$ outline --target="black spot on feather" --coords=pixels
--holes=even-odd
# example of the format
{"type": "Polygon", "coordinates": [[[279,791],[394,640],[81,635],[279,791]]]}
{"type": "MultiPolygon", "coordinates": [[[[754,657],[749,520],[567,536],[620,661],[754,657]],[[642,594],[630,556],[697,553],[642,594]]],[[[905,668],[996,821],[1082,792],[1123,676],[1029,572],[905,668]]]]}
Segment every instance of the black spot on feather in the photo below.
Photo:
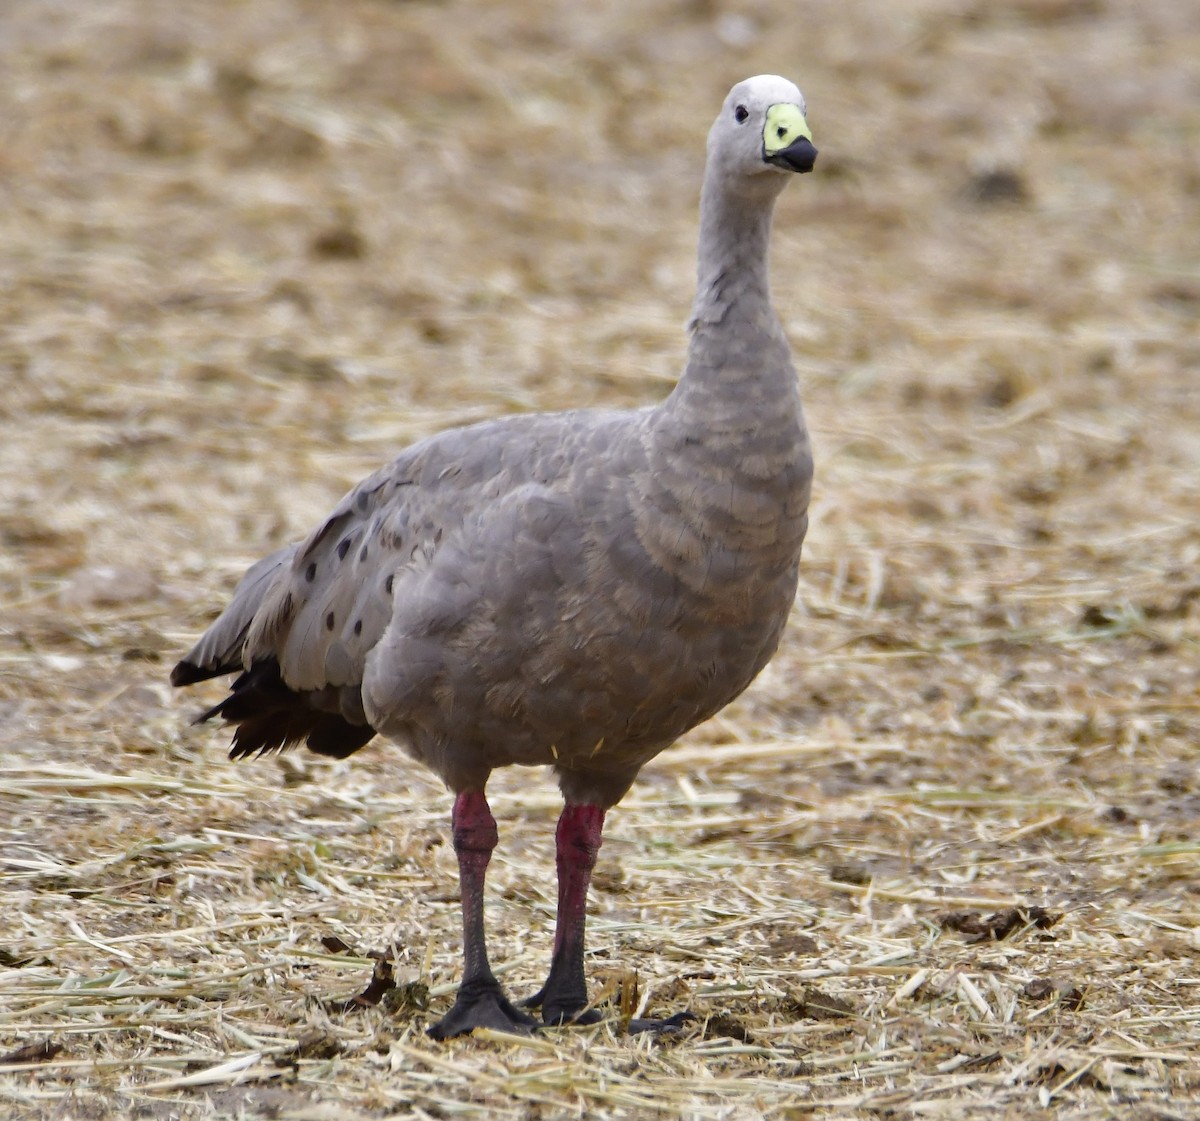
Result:
{"type": "Polygon", "coordinates": [[[305,575],[306,581],[310,583],[314,581],[317,569],[316,562],[310,562],[306,570],[305,575]]]}
{"type": "Polygon", "coordinates": [[[344,560],[350,548],[351,544],[350,538],[346,538],[341,541],[337,548],[337,553],[339,560],[344,560]]]}

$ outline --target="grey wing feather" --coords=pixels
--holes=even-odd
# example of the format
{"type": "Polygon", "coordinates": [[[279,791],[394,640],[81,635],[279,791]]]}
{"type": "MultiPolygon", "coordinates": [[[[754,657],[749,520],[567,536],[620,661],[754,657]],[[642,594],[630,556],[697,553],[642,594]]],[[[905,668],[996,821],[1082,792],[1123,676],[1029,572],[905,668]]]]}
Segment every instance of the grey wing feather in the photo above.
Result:
{"type": "MultiPolygon", "coordinates": [[[[507,497],[531,480],[562,480],[579,443],[605,443],[607,422],[618,414],[596,413],[507,418],[441,434],[414,446],[349,492],[305,541],[271,555],[248,572],[228,607],[171,677],[179,685],[237,670],[245,671],[232,687],[236,695],[207,713],[241,723],[236,753],[273,748],[308,736],[314,713],[338,717],[358,729],[368,723],[361,688],[369,657],[389,629],[397,603],[406,602],[404,616],[418,632],[451,629],[473,595],[469,586],[439,587],[431,598],[422,578],[447,543],[457,540],[464,525],[486,511],[493,527],[507,497]]],[[[308,738],[309,746],[333,755],[355,748],[358,734],[334,723],[327,744],[308,738]]],[[[520,520],[514,510],[499,519],[515,531],[520,520]]],[[[501,540],[474,541],[486,554],[501,540]]],[[[516,578],[518,596],[526,576],[516,578]]]]}
{"type": "Polygon", "coordinates": [[[383,635],[392,615],[394,585],[404,572],[436,550],[444,532],[460,522],[474,498],[463,488],[459,462],[464,448],[451,434],[415,446],[349,492],[324,522],[297,547],[286,568],[266,594],[246,634],[243,661],[247,668],[260,659],[277,658],[284,683],[298,692],[332,689],[344,714],[362,719],[359,691],[367,655],[383,635]]]}
{"type": "Polygon", "coordinates": [[[243,649],[248,631],[264,599],[282,571],[286,570],[297,548],[294,544],[273,553],[254,564],[245,574],[235,590],[227,608],[202,636],[192,650],[173,670],[170,681],[176,686],[187,685],[232,672],[243,667],[243,649]]]}

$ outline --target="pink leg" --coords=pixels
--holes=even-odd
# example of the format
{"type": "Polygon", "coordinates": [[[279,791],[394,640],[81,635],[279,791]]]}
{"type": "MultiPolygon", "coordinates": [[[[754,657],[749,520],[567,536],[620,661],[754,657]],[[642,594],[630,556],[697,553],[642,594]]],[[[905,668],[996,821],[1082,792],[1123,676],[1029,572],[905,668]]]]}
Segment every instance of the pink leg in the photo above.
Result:
{"type": "Polygon", "coordinates": [[[457,795],[452,812],[453,842],[459,865],[461,903],[464,941],[464,983],[492,975],[487,953],[483,914],[485,877],[492,853],[498,841],[498,830],[485,796],[482,791],[467,791],[457,795]]]}
{"type": "Polygon", "coordinates": [[[431,1028],[429,1034],[440,1040],[469,1032],[476,1027],[490,1027],[500,1030],[526,1032],[537,1023],[513,1006],[506,998],[490,967],[486,947],[483,906],[486,870],[498,838],[496,824],[482,790],[467,790],[457,796],[452,812],[453,840],[459,866],[464,946],[464,969],[462,982],[454,1005],[444,1018],[431,1028]]]}
{"type": "Polygon", "coordinates": [[[560,1023],[564,1021],[593,1022],[599,1018],[595,1012],[577,1020],[576,1015],[587,1003],[584,957],[586,901],[588,888],[601,840],[605,811],[596,805],[568,804],[563,809],[556,832],[556,862],[558,874],[558,906],[554,947],[549,976],[541,991],[525,1003],[532,1006],[541,1006],[544,1023],[560,1023]]]}

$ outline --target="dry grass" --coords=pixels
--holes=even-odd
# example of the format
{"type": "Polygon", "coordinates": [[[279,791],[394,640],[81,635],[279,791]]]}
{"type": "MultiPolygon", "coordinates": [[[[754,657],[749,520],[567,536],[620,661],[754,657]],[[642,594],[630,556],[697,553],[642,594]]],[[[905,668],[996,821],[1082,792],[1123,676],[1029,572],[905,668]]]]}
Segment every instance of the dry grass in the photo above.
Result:
{"type": "MultiPolygon", "coordinates": [[[[0,1112],[9,1118],[414,1117],[804,1117],[1189,1118],[1200,1108],[1200,775],[1200,392],[1200,16],[1188,4],[1091,0],[918,0],[890,5],[677,0],[625,5],[117,0],[98,6],[10,0],[0,13],[0,368],[0,1057],[0,1112]],[[252,558],[303,531],[355,479],[416,435],[493,412],[657,399],[681,361],[704,130],[728,83],[764,69],[797,76],[808,95],[822,161],[782,205],[775,251],[776,296],[795,343],[818,454],[818,490],[801,600],[782,652],[750,694],[652,766],[611,822],[591,906],[593,987],[663,1012],[690,1007],[700,1022],[676,1039],[626,1038],[617,1026],[433,1045],[422,1032],[458,973],[458,906],[444,792],[384,744],[340,765],[298,756],[230,766],[221,734],[186,727],[200,700],[169,696],[164,675],[252,558]],[[948,912],[990,914],[1012,905],[1062,916],[1052,927],[1020,920],[1001,941],[943,927],[948,912]],[[377,952],[392,957],[404,1000],[350,1012],[336,1004],[364,988],[377,952]]],[[[516,994],[540,982],[551,944],[553,787],[534,774],[503,774],[493,788],[502,837],[488,900],[494,952],[516,994]]]]}

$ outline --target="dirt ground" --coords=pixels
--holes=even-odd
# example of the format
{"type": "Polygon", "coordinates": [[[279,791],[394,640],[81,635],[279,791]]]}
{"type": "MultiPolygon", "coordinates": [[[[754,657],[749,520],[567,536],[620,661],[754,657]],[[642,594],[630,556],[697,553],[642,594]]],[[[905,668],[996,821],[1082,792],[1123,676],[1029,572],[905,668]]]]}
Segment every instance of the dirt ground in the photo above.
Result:
{"type": "MultiPolygon", "coordinates": [[[[895,3],[655,0],[637,5],[293,0],[7,0],[0,20],[0,1113],[12,1119],[498,1117],[1188,1119],[1200,1112],[1200,8],[1171,0],[905,0],[895,3]],[[793,343],[818,463],[800,597],[780,654],[745,697],[654,763],[610,821],[588,920],[593,994],[699,1018],[677,1037],[627,1037],[616,1011],[599,1027],[433,1044],[424,1034],[458,978],[460,931],[446,792],[381,741],[341,764],[295,754],[232,766],[223,733],[187,722],[220,685],[175,697],[164,679],[252,559],[304,532],[357,479],[421,434],[499,412],[659,400],[680,368],[690,295],[704,134],[730,83],[761,71],[786,73],[805,89],[820,160],[781,202],[773,250],[774,297],[793,343]],[[380,1005],[346,1008],[382,955],[399,984],[380,1005]]],[[[502,834],[487,898],[493,955],[517,995],[541,982],[552,939],[554,786],[547,775],[500,774],[490,791],[502,834]]]]}

